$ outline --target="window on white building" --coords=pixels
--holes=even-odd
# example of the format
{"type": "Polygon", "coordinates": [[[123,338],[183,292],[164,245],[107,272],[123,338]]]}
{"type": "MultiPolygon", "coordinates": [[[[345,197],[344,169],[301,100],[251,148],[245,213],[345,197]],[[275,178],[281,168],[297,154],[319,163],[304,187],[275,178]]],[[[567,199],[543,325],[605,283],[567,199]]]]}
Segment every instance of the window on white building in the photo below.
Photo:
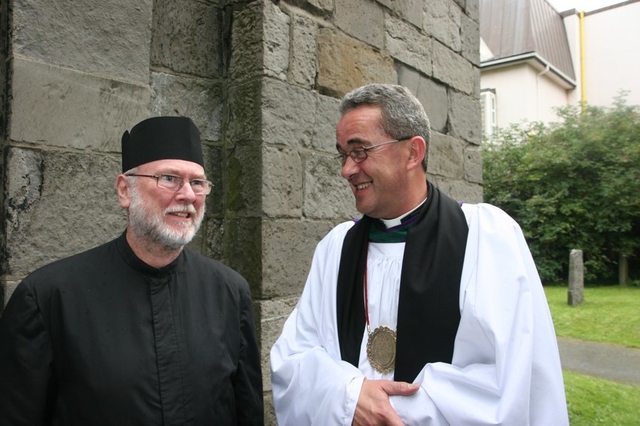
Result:
{"type": "Polygon", "coordinates": [[[483,137],[490,138],[495,133],[497,126],[497,109],[495,89],[488,89],[481,91],[480,95],[481,107],[482,127],[483,137]]]}

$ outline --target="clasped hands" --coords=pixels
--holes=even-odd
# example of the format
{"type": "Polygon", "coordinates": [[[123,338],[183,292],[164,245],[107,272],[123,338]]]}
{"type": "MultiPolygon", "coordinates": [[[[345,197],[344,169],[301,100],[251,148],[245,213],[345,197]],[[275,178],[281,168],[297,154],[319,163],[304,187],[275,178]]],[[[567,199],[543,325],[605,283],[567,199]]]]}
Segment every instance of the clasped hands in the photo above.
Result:
{"type": "Polygon", "coordinates": [[[354,426],[372,426],[377,425],[400,426],[404,426],[402,421],[390,403],[389,396],[407,396],[415,394],[420,388],[419,384],[412,384],[404,382],[398,382],[387,380],[369,380],[365,379],[363,383],[357,404],[352,424],[354,426]]]}

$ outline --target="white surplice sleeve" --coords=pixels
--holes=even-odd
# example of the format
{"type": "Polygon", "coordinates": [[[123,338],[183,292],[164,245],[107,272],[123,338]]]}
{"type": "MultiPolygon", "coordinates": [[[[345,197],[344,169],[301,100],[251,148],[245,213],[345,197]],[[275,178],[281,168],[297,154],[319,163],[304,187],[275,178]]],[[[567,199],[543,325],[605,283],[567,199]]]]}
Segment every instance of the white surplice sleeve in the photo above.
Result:
{"type": "Polygon", "coordinates": [[[452,364],[440,363],[427,364],[415,380],[422,386],[417,394],[410,397],[391,396],[392,404],[407,425],[434,425],[439,424],[468,425],[569,425],[558,348],[552,321],[542,286],[527,244],[517,223],[498,208],[485,204],[462,206],[470,226],[461,281],[460,297],[461,319],[455,342],[452,364]],[[430,420],[438,417],[429,409],[436,406],[442,420],[430,420]]]}
{"type": "Polygon", "coordinates": [[[271,372],[274,406],[279,426],[294,425],[351,425],[364,376],[355,366],[341,360],[335,313],[336,299],[335,286],[344,236],[354,222],[345,222],[332,230],[317,246],[305,287],[296,307],[286,322],[281,335],[271,349],[271,372]],[[327,285],[334,290],[328,292],[327,285]]]}

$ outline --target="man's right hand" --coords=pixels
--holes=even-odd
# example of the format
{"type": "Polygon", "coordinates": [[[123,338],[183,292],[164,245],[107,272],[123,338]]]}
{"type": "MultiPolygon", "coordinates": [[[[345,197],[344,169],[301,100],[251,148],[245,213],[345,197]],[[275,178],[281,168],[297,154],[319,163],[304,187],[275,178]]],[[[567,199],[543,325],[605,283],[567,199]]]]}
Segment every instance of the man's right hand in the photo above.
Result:
{"type": "Polygon", "coordinates": [[[404,382],[398,382],[386,380],[369,380],[365,379],[363,383],[357,404],[352,424],[354,426],[369,426],[378,425],[403,426],[402,421],[389,402],[389,396],[395,395],[406,396],[415,394],[419,388],[419,384],[411,384],[404,382]]]}

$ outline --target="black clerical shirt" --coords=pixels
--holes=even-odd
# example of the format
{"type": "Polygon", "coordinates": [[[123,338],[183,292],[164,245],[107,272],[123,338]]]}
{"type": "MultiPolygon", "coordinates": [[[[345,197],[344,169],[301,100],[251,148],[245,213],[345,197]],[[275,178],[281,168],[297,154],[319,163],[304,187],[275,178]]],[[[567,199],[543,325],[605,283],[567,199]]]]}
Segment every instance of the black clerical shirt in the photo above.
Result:
{"type": "Polygon", "coordinates": [[[254,317],[248,284],[240,275],[222,264],[185,249],[173,263],[161,269],[152,268],[137,258],[128,245],[123,234],[120,238],[96,248],[39,269],[24,280],[16,289],[0,319],[0,425],[227,425],[263,425],[262,386],[259,354],[254,329],[254,317]]]}

